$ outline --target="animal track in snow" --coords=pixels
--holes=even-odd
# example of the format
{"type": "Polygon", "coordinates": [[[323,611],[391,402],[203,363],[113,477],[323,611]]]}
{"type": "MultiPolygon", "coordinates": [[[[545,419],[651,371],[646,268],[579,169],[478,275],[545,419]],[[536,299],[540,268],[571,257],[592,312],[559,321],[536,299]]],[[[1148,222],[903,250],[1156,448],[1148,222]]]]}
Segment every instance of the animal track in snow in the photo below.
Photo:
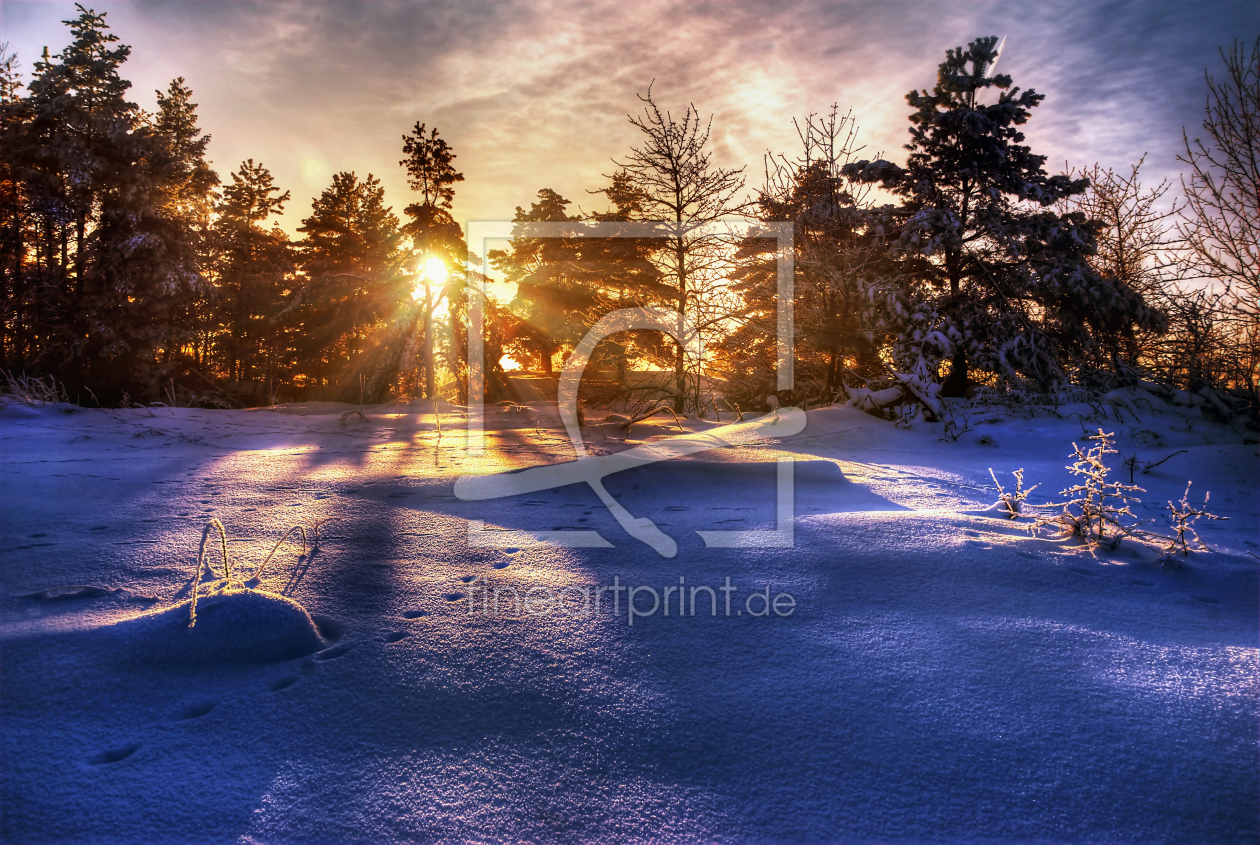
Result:
{"type": "Polygon", "coordinates": [[[415,619],[424,617],[428,615],[428,612],[423,610],[411,610],[413,611],[408,611],[402,614],[405,619],[415,619]]]}

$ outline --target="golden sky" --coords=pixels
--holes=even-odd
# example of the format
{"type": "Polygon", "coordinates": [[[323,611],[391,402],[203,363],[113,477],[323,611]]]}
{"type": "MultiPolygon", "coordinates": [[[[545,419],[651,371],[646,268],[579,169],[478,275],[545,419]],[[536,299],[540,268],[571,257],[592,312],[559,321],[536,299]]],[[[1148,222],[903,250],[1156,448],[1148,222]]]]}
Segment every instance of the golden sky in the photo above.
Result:
{"type": "MultiPolygon", "coordinates": [[[[690,102],[713,120],[712,146],[717,164],[746,167],[750,190],[761,184],[765,151],[794,153],[797,143],[791,119],[838,105],[852,111],[862,129],[863,154],[902,161],[908,126],[904,94],[913,87],[930,87],[945,50],[986,34],[1008,36],[999,69],[1047,96],[1027,127],[1028,143],[1057,169],[1101,163],[1121,170],[1147,152],[1146,182],[1177,176],[1182,125],[1194,133],[1203,115],[1204,69],[1219,69],[1218,46],[1260,33],[1260,4],[1252,2],[874,2],[431,2],[179,2],[103,0],[85,5],[106,12],[113,32],[134,49],[123,75],[134,83],[132,100],[153,109],[155,89],[182,75],[192,88],[215,167],[224,177],[247,157],[263,162],[293,196],[282,224],[292,232],[340,169],[378,175],[396,212],[412,201],[399,161],[402,135],[418,120],[437,127],[453,148],[466,181],[457,186],[456,219],[507,219],[545,186],[590,209],[603,207],[585,191],[597,189],[637,138],[626,118],[650,83],[658,103],[678,113],[690,102]]],[[[75,16],[74,3],[48,0],[0,0],[1,40],[17,51],[26,75],[46,44],[55,55],[70,35],[60,21],[75,16]]]]}

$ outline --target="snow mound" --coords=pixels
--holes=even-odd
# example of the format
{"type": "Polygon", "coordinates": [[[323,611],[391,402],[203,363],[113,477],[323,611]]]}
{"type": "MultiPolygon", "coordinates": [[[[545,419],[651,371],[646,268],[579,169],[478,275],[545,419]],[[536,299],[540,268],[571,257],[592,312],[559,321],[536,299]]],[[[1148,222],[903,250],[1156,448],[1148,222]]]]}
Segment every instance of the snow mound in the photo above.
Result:
{"type": "Polygon", "coordinates": [[[128,649],[144,660],[164,664],[193,665],[215,663],[269,663],[295,659],[318,651],[325,645],[313,620],[301,605],[283,596],[264,591],[243,590],[206,596],[199,598],[196,625],[189,628],[190,602],[184,601],[172,607],[138,616],[110,626],[114,635],[123,638],[132,648],[128,649]]]}

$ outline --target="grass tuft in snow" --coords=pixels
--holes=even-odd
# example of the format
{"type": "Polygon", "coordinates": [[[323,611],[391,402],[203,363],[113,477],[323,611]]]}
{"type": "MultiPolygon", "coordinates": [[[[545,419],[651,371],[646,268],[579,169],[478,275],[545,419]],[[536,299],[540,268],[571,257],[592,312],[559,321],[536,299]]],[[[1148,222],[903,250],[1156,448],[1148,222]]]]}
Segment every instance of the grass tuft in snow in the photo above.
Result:
{"type": "Polygon", "coordinates": [[[217,528],[220,540],[222,565],[224,574],[222,579],[225,585],[232,584],[231,573],[231,562],[227,550],[227,544],[226,531],[221,521],[216,518],[211,518],[204,528],[200,543],[196,571],[193,579],[189,627],[195,627],[197,602],[202,574],[204,570],[208,539],[212,529],[217,528]]]}
{"type": "Polygon", "coordinates": [[[51,375],[46,381],[40,378],[0,370],[0,377],[3,377],[3,384],[0,384],[0,404],[4,400],[11,400],[33,405],[64,403],[70,402],[64,388],[51,375]]]}
{"type": "MultiPolygon", "coordinates": [[[[303,548],[299,560],[307,555],[308,536],[313,538],[310,551],[318,550],[320,527],[337,519],[334,517],[316,521],[309,535],[306,527],[300,524],[291,526],[276,543],[250,579],[244,581],[234,576],[233,564],[227,549],[227,531],[220,520],[213,518],[204,527],[198,553],[197,568],[193,578],[189,627],[195,627],[197,606],[202,578],[206,563],[207,548],[212,530],[218,530],[221,554],[222,578],[216,581],[212,589],[215,594],[225,594],[249,590],[260,582],[262,575],[280,547],[296,532],[302,536],[303,548]]],[[[215,572],[212,564],[210,570],[213,576],[215,572]]]]}

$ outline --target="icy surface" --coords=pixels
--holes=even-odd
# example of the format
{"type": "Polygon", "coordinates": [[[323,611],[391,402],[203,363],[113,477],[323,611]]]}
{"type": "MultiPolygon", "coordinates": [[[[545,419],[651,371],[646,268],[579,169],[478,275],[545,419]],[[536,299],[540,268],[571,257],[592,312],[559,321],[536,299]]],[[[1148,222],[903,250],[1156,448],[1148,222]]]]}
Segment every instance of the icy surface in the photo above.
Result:
{"type": "MultiPolygon", "coordinates": [[[[483,502],[456,497],[455,479],[573,459],[553,407],[491,415],[484,456],[467,455],[459,409],[424,405],[368,408],[365,422],[339,404],[231,412],[176,409],[110,411],[10,404],[0,407],[0,609],[3,841],[14,842],[740,841],[745,842],[1252,842],[1260,840],[1257,656],[1257,447],[1240,431],[1148,407],[1087,424],[1088,405],[1027,419],[998,409],[969,411],[972,430],[953,442],[923,422],[906,432],[853,409],[811,410],[803,433],[618,473],[605,479],[610,495],[678,541],[672,560],[627,535],[585,484],[483,502]],[[1121,453],[1147,462],[1187,449],[1144,476],[1138,516],[1153,519],[1194,480],[1192,498],[1230,520],[1199,525],[1213,551],[1161,568],[1157,551],[1128,541],[1112,554],[1028,534],[994,510],[990,466],[1005,484],[1020,466],[1040,503],[1067,486],[1070,444],[1100,425],[1115,433],[1121,453]],[[628,621],[623,594],[619,614],[487,612],[494,591],[622,585],[719,587],[731,579],[731,615],[701,592],[696,616],[657,613],[628,621]],[[201,597],[196,629],[184,628],[201,529],[212,515],[224,522],[240,572],[252,572],[290,526],[326,520],[318,550],[299,558],[300,542],[281,547],[255,593],[201,597]],[[793,548],[707,549],[696,531],[775,529],[775,460],[796,459],[793,548]],[[598,531],[611,548],[529,547],[531,532],[598,531]],[[470,519],[502,539],[501,548],[468,548],[470,519]],[[791,615],[751,615],[781,593],[794,598],[791,615]]],[[[674,421],[622,430],[612,422],[583,431],[589,452],[603,455],[679,433],[674,421]]]]}

